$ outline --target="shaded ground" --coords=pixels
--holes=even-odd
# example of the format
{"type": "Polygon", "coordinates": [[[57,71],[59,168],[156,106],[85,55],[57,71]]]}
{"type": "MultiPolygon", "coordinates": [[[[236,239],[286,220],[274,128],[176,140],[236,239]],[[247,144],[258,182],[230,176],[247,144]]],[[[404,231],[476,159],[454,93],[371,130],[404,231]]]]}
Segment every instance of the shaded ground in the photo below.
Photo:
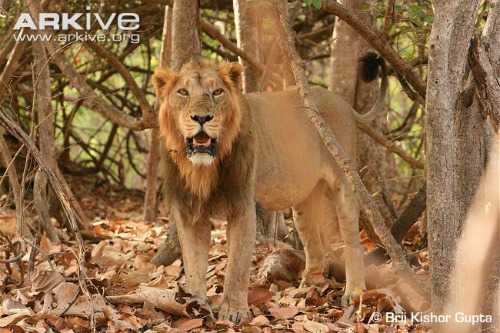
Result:
{"type": "MultiPolygon", "coordinates": [[[[102,332],[230,332],[234,331],[255,332],[425,332],[425,328],[406,324],[389,326],[373,312],[403,313],[407,310],[391,288],[368,291],[363,297],[362,303],[346,308],[339,306],[345,284],[332,281],[319,288],[300,288],[298,279],[287,281],[273,278],[271,282],[264,279],[262,267],[269,264],[269,255],[273,253],[281,261],[283,253],[292,255],[292,259],[284,263],[287,279],[299,275],[301,261],[293,258],[296,252],[287,249],[276,252],[278,245],[260,244],[257,248],[252,265],[252,286],[248,296],[254,318],[250,323],[238,326],[212,319],[207,311],[196,304],[182,289],[184,278],[181,260],[169,266],[156,267],[149,262],[166,233],[167,220],[159,219],[154,225],[142,222],[142,195],[138,192],[125,192],[91,180],[79,181],[74,186],[87,214],[93,218],[93,230],[105,240],[86,242],[86,254],[82,264],[86,269],[86,279],[79,271],[74,244],[66,234],[64,244],[53,244],[45,236],[41,237],[39,252],[30,271],[28,254],[23,257],[19,265],[0,263],[0,332],[88,332],[92,326],[102,332]]],[[[224,223],[218,222],[213,232],[208,274],[208,296],[215,313],[221,300],[224,272],[226,263],[224,223]]],[[[4,209],[0,213],[0,230],[5,237],[12,238],[15,231],[14,212],[4,209]]],[[[0,258],[6,258],[5,241],[1,247],[0,258]]],[[[370,242],[365,240],[365,246],[370,247],[370,242]]]]}

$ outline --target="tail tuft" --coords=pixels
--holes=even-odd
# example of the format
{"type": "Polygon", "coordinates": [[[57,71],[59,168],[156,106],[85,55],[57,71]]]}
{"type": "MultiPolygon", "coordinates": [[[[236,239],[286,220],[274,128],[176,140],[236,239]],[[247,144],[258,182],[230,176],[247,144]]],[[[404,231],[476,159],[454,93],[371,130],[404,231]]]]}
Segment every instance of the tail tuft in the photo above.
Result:
{"type": "Polygon", "coordinates": [[[366,82],[370,82],[374,80],[379,76],[380,68],[385,65],[383,58],[374,52],[369,52],[362,56],[359,60],[359,71],[361,79],[366,82]]]}

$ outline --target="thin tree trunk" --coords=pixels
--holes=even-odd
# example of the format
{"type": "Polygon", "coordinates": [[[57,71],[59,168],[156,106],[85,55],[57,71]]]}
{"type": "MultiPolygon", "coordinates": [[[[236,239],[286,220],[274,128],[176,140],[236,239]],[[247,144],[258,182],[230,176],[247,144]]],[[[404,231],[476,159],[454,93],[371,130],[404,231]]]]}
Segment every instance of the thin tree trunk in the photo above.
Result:
{"type": "Polygon", "coordinates": [[[194,55],[201,55],[201,45],[199,37],[199,0],[184,0],[182,1],[174,1],[173,7],[172,40],[172,67],[177,70],[194,55]]]}
{"type": "MultiPolygon", "coordinates": [[[[233,0],[234,16],[237,41],[237,47],[247,52],[249,50],[253,50],[252,54],[250,54],[257,62],[259,58],[254,56],[257,50],[256,34],[252,33],[252,20],[249,15],[249,2],[246,0],[233,0]]],[[[258,91],[258,77],[256,72],[249,66],[247,61],[243,60],[240,56],[239,61],[244,65],[243,82],[242,88],[245,93],[258,91]]]]}
{"type": "MultiPolygon", "coordinates": [[[[51,84],[47,54],[42,42],[35,42],[32,48],[34,63],[34,73],[33,77],[34,85],[34,108],[37,112],[38,126],[38,141],[40,152],[45,158],[52,171],[58,169],[56,157],[54,134],[54,124],[55,118],[51,106],[51,84]]],[[[57,203],[48,191],[46,175],[39,170],[36,174],[34,182],[34,202],[43,230],[45,230],[50,240],[54,242],[59,242],[59,237],[55,228],[50,221],[50,212],[55,212],[58,208],[57,203]]]]}
{"type": "MultiPolygon", "coordinates": [[[[159,127],[155,126],[151,131],[150,135],[151,135],[148,158],[147,165],[147,176],[144,209],[144,217],[145,221],[151,222],[155,220],[157,215],[158,209],[158,168],[161,157],[161,147],[159,127]]],[[[165,8],[164,23],[162,37],[162,44],[160,54],[159,66],[164,67],[169,65],[171,61],[172,25],[172,8],[168,4],[165,8]]],[[[157,115],[158,113],[160,102],[157,96],[155,103],[155,109],[157,115]]]]}
{"type": "MultiPolygon", "coordinates": [[[[39,141],[40,150],[46,160],[46,165],[63,181],[72,204],[78,216],[79,228],[88,230],[88,220],[65,180],[58,166],[56,156],[54,136],[54,114],[51,107],[51,82],[48,57],[47,51],[43,42],[36,42],[33,44],[34,72],[34,104],[38,119],[39,141]]],[[[39,203],[38,208],[40,211],[43,227],[47,232],[49,237],[54,241],[58,240],[57,234],[50,222],[46,218],[50,213],[51,200],[47,190],[46,185],[49,181],[45,172],[36,179],[38,183],[35,187],[35,195],[41,195],[34,201],[39,203]],[[47,215],[43,212],[48,209],[47,215]]],[[[37,1],[29,0],[28,6],[33,17],[37,18],[40,11],[40,5],[37,1]]],[[[61,219],[60,208],[63,208],[58,206],[52,200],[52,206],[61,219]]]]}
{"type": "Polygon", "coordinates": [[[466,73],[466,64],[467,52],[457,52],[457,50],[467,50],[474,31],[480,0],[435,0],[434,4],[435,14],[431,35],[428,84],[426,106],[426,144],[427,188],[427,212],[429,247],[431,262],[432,303],[435,314],[441,312],[447,295],[450,271],[452,271],[456,240],[459,236],[473,195],[478,185],[484,167],[487,147],[485,141],[484,120],[477,107],[476,102],[469,106],[465,105],[462,95],[464,77],[466,73]]]}

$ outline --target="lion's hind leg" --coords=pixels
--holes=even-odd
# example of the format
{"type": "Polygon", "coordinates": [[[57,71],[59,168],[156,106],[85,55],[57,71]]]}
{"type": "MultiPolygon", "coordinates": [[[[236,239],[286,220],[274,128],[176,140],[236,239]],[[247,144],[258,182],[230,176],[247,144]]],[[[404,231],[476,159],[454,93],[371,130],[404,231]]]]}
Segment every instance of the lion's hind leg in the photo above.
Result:
{"type": "Polygon", "coordinates": [[[345,245],[344,253],[346,269],[346,287],[344,295],[342,298],[342,304],[349,304],[366,289],[365,280],[365,275],[363,257],[363,252],[360,241],[359,228],[359,204],[349,185],[345,179],[339,186],[339,190],[335,192],[335,204],[341,235],[345,245]]]}

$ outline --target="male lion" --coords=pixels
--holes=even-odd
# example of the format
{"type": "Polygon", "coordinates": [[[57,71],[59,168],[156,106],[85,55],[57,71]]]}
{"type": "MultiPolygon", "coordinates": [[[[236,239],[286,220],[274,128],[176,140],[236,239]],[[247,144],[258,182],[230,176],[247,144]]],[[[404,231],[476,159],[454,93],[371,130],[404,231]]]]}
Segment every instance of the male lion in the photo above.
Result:
{"type": "MultiPolygon", "coordinates": [[[[209,217],[223,213],[227,219],[228,259],[225,278],[223,300],[218,317],[237,322],[248,317],[247,296],[250,264],[255,242],[255,199],[271,211],[293,207],[295,224],[305,248],[306,260],[303,282],[315,284],[322,282],[326,255],[332,252],[332,240],[337,238],[338,228],[345,243],[346,285],[343,301],[348,302],[365,290],[363,252],[360,245],[358,221],[359,208],[342,171],[324,146],[314,127],[305,114],[301,100],[295,90],[243,95],[240,91],[241,64],[233,63],[213,64],[197,59],[184,65],[179,72],[161,68],[156,70],[153,81],[156,91],[162,102],[159,115],[160,129],[166,146],[165,170],[166,196],[171,204],[171,217],[177,225],[186,275],[187,290],[202,302],[206,302],[206,275],[211,226],[209,217]]],[[[347,154],[355,161],[356,137],[355,113],[348,103],[329,91],[322,89],[313,89],[313,98],[347,154]]]]}

